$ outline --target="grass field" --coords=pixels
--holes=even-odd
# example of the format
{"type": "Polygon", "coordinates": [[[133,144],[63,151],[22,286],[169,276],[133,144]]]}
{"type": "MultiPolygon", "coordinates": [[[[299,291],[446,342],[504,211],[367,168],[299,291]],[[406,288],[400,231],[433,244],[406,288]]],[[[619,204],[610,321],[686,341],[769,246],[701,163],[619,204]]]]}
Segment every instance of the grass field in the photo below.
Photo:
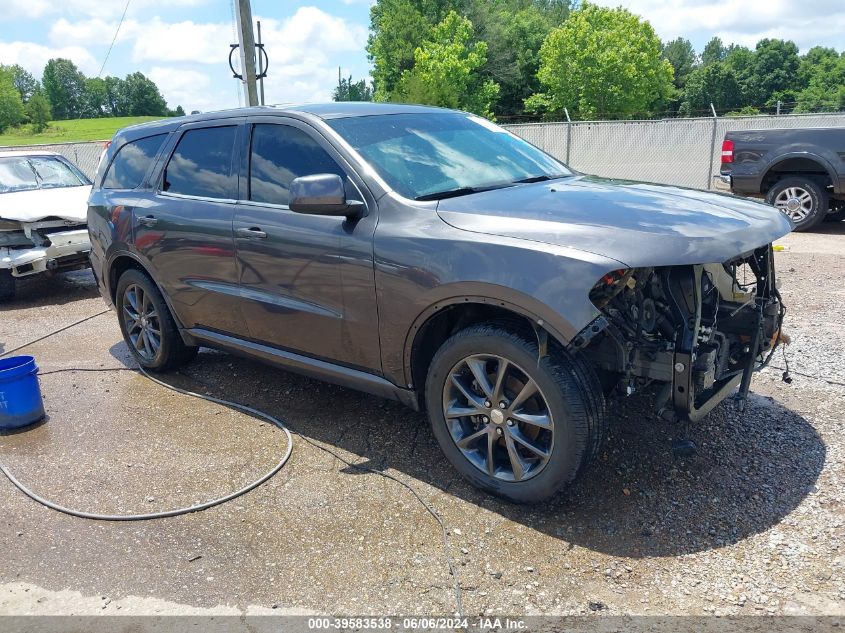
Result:
{"type": "Polygon", "coordinates": [[[28,145],[73,142],[111,139],[114,133],[121,128],[138,123],[160,119],[162,117],[148,116],[138,116],[136,117],[121,117],[67,120],[50,122],[46,130],[39,134],[33,133],[30,125],[24,125],[14,128],[8,129],[4,134],[0,134],[0,146],[28,145]]]}

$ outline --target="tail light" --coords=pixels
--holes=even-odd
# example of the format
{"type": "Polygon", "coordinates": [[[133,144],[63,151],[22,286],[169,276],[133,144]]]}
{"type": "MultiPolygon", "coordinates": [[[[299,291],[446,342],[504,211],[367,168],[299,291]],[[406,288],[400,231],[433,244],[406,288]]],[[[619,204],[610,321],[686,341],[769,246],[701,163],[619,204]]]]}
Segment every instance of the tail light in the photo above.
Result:
{"type": "Polygon", "coordinates": [[[725,139],[722,144],[721,161],[722,164],[726,164],[733,163],[734,159],[734,142],[731,140],[725,139]]]}

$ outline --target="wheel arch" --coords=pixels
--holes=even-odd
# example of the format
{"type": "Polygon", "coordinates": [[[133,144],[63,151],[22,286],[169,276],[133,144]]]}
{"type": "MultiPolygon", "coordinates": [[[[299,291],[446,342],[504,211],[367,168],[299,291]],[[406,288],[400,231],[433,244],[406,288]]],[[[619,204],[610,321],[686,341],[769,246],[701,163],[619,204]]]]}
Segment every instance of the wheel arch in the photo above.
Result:
{"type": "Polygon", "coordinates": [[[131,269],[138,270],[148,276],[157,287],[162,296],[184,342],[190,345],[197,344],[185,332],[177,312],[174,309],[170,298],[167,293],[163,291],[161,284],[149,267],[135,254],[127,251],[120,251],[109,258],[104,277],[106,281],[109,294],[112,304],[116,306],[116,292],[118,280],[123,273],[131,269]]]}
{"type": "Polygon", "coordinates": [[[794,152],[779,156],[766,170],[760,181],[760,193],[765,195],[778,180],[793,175],[811,174],[826,176],[828,185],[832,185],[836,190],[837,184],[837,173],[826,159],[818,155],[805,152],[794,152]]]}
{"type": "Polygon", "coordinates": [[[514,331],[534,337],[542,351],[550,338],[564,347],[570,339],[540,316],[520,305],[505,300],[476,295],[450,297],[437,302],[422,312],[414,322],[406,338],[404,354],[405,383],[422,393],[428,368],[437,350],[452,334],[471,325],[484,322],[496,322],[504,324],[514,331]]]}

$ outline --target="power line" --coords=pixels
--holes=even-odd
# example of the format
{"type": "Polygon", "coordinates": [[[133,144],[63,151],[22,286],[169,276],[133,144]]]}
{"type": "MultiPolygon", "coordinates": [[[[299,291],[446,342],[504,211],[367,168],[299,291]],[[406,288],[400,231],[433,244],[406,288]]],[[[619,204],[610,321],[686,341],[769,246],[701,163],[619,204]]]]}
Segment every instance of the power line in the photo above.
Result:
{"type": "Polygon", "coordinates": [[[111,52],[124,20],[130,4],[131,0],[126,0],[126,3],[112,40],[104,59],[97,77],[101,77],[105,66],[109,58],[111,52]]]}

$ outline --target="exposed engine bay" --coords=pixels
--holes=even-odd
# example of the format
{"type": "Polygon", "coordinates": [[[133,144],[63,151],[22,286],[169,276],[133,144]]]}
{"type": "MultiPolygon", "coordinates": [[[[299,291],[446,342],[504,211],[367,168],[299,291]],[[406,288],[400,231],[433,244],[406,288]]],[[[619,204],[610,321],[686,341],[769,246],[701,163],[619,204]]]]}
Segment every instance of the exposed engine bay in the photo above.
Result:
{"type": "Polygon", "coordinates": [[[780,342],[787,341],[781,331],[785,311],[776,285],[771,244],[723,263],[667,267],[622,269],[607,273],[593,288],[589,298],[603,314],[572,341],[592,362],[608,387],[629,395],[653,383],[663,384],[656,402],[659,413],[669,420],[693,421],[702,417],[739,385],[739,399],[744,402],[753,371],[766,365],[780,342]]]}

